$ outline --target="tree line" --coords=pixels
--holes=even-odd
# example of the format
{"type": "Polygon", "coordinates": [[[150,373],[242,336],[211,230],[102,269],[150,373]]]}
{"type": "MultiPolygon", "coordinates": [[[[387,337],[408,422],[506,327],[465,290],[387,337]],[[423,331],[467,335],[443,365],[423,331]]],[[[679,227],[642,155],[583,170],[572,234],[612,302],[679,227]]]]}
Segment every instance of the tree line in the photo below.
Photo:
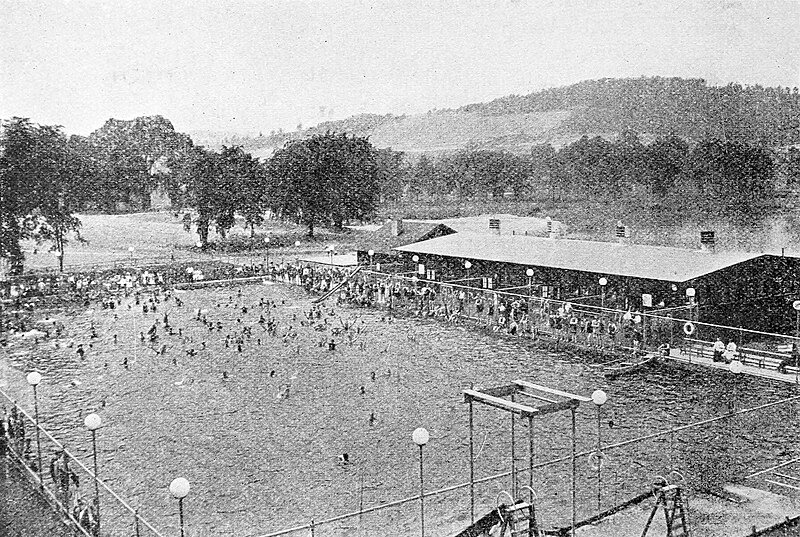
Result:
{"type": "Polygon", "coordinates": [[[169,121],[157,115],[128,121],[111,120],[87,137],[65,135],[60,127],[38,125],[21,117],[2,122],[0,137],[0,255],[19,270],[24,260],[19,242],[28,238],[49,242],[62,258],[70,231],[80,239],[80,222],[74,215],[86,211],[110,212],[148,208],[151,193],[158,188],[168,192],[173,209],[192,208],[187,225],[195,225],[201,247],[207,247],[212,226],[223,238],[241,216],[252,235],[268,213],[305,226],[312,237],[319,225],[340,229],[349,221],[370,220],[384,202],[423,201],[443,204],[443,195],[458,200],[497,198],[510,194],[517,199],[562,201],[601,200],[612,202],[628,197],[666,200],[685,207],[687,216],[697,211],[729,217],[750,216],[773,197],[777,169],[792,177],[798,176],[800,161],[798,151],[785,152],[778,166],[773,152],[759,145],[708,138],[693,144],[672,135],[644,144],[633,131],[624,131],[614,140],[586,136],[558,149],[548,144],[534,145],[526,155],[472,148],[436,156],[423,155],[414,160],[400,152],[374,148],[367,138],[327,132],[288,142],[263,162],[238,147],[222,147],[218,152],[194,145],[187,135],[176,132],[169,121]]]}
{"type": "Polygon", "coordinates": [[[189,224],[195,225],[202,249],[208,246],[211,226],[223,237],[234,226],[236,214],[242,216],[252,235],[268,211],[280,218],[306,225],[310,237],[319,225],[341,229],[346,221],[371,219],[377,209],[381,186],[386,182],[388,161],[366,138],[328,133],[289,142],[264,163],[237,147],[223,147],[218,152],[194,145],[188,136],[175,132],[168,121],[158,116],[126,122],[112,120],[88,137],[66,136],[60,127],[39,125],[21,117],[3,121],[0,136],[0,257],[9,263],[12,274],[22,271],[24,259],[21,242],[28,239],[49,242],[63,263],[68,234],[75,231],[80,241],[80,220],[74,215],[84,211],[114,212],[148,208],[151,193],[158,187],[168,191],[174,209],[192,208],[189,224]]]}
{"type": "MultiPolygon", "coordinates": [[[[498,198],[507,193],[517,199],[544,200],[555,202],[597,199],[611,201],[633,196],[661,200],[677,195],[688,211],[701,210],[709,214],[735,217],[753,214],[773,198],[776,181],[776,159],[772,152],[762,146],[710,139],[691,145],[683,139],[673,136],[656,139],[650,144],[643,144],[635,133],[627,130],[612,141],[599,137],[584,137],[558,149],[549,144],[534,145],[528,154],[483,150],[464,150],[436,157],[422,156],[403,170],[401,182],[393,191],[395,200],[405,196],[420,201],[437,199],[444,192],[456,199],[473,199],[498,198]]],[[[796,159],[785,165],[796,171],[800,169],[800,160],[796,159]]]]}

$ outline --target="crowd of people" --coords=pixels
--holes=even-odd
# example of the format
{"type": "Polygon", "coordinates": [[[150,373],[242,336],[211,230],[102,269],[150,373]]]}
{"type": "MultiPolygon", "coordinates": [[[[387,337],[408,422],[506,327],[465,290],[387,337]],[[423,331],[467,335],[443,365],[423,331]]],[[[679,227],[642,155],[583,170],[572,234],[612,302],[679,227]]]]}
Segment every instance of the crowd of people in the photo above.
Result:
{"type": "Polygon", "coordinates": [[[543,336],[575,344],[603,348],[625,347],[637,352],[643,351],[645,336],[642,314],[636,312],[621,312],[599,315],[595,312],[567,302],[561,302],[489,290],[450,285],[413,278],[359,273],[351,267],[296,265],[273,265],[267,274],[272,280],[301,285],[309,294],[324,295],[332,293],[331,299],[337,303],[363,307],[378,307],[414,316],[439,318],[451,323],[460,323],[471,320],[483,329],[511,336],[535,338],[543,336]]]}

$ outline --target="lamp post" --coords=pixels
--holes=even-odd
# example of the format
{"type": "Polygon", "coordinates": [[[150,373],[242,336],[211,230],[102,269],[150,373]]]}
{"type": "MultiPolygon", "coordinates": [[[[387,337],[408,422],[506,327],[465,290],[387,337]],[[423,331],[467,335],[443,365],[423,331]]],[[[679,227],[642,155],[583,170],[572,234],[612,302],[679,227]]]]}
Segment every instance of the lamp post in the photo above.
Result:
{"type": "Polygon", "coordinates": [[[796,324],[795,337],[800,337],[800,300],[795,300],[792,305],[792,306],[796,313],[796,324]]]}
{"type": "Polygon", "coordinates": [[[526,271],[526,274],[528,278],[529,298],[530,297],[532,296],[532,279],[534,272],[532,268],[528,268],[526,271]]]}
{"type": "Polygon", "coordinates": [[[689,306],[689,311],[690,321],[693,321],[693,312],[695,299],[696,291],[692,286],[686,289],[685,293],[688,300],[689,306]]]}
{"type": "MultiPolygon", "coordinates": [[[[732,391],[732,399],[730,403],[729,410],[731,414],[734,414],[736,409],[736,403],[738,380],[739,375],[743,372],[743,363],[735,358],[731,363],[729,367],[730,372],[734,375],[732,391]]],[[[736,437],[733,428],[734,426],[732,418],[729,424],[729,434],[732,442],[736,437]]]]}
{"type": "Polygon", "coordinates": [[[420,502],[421,524],[421,536],[425,537],[424,520],[424,497],[423,464],[423,447],[429,442],[429,432],[424,428],[416,428],[412,434],[412,441],[419,447],[420,489],[420,502]]]}
{"type": "Polygon", "coordinates": [[[97,511],[97,533],[99,536],[100,520],[100,506],[99,485],[98,464],[97,457],[96,434],[97,429],[101,426],[101,417],[95,413],[88,414],[84,421],[86,428],[91,432],[92,436],[93,457],[94,471],[95,495],[95,499],[97,511]]]}
{"type": "Polygon", "coordinates": [[[328,252],[329,253],[330,265],[333,266],[334,247],[333,245],[329,245],[326,249],[328,252]]]}
{"type": "Polygon", "coordinates": [[[135,249],[133,246],[129,246],[128,248],[129,256],[129,260],[132,261],[133,259],[133,254],[135,249]]]}
{"type": "Polygon", "coordinates": [[[601,475],[602,457],[603,457],[601,449],[601,417],[602,407],[607,401],[607,394],[599,388],[592,393],[591,398],[597,409],[597,509],[599,514],[601,510],[601,475]]]}
{"type": "Polygon", "coordinates": [[[734,359],[731,363],[729,367],[730,372],[735,376],[733,386],[733,401],[731,405],[731,412],[735,411],[735,401],[737,393],[737,387],[738,381],[737,377],[743,372],[743,365],[741,361],[734,359]]]}
{"type": "Polygon", "coordinates": [[[35,420],[36,428],[37,456],[38,464],[38,470],[40,482],[40,487],[43,487],[43,478],[42,467],[41,448],[39,426],[38,400],[37,387],[43,378],[39,373],[34,371],[28,374],[26,378],[28,383],[32,386],[33,390],[34,398],[35,420]]]}
{"type": "MultiPolygon", "coordinates": [[[[294,244],[295,246],[295,248],[299,249],[301,242],[298,240],[296,240],[294,244]]],[[[296,262],[299,266],[299,252],[296,252],[296,262]]]]}
{"type": "Polygon", "coordinates": [[[179,509],[179,519],[180,523],[181,537],[185,537],[185,530],[183,508],[183,500],[188,494],[190,490],[190,484],[185,478],[179,477],[172,481],[169,487],[170,492],[174,498],[178,499],[179,509]]]}
{"type": "Polygon", "coordinates": [[[467,260],[467,261],[464,262],[464,268],[466,269],[467,273],[467,284],[469,287],[471,282],[470,275],[470,270],[472,266],[471,262],[467,260]]]}
{"type": "Polygon", "coordinates": [[[269,249],[270,237],[265,237],[264,239],[266,255],[265,253],[265,269],[266,271],[269,265],[268,263],[269,261],[269,249]]]}
{"type": "Polygon", "coordinates": [[[375,253],[374,250],[370,249],[368,252],[368,254],[370,262],[370,270],[372,270],[373,262],[373,258],[375,253]]]}
{"type": "Polygon", "coordinates": [[[598,282],[601,287],[601,308],[605,308],[605,288],[608,282],[608,281],[605,277],[601,277],[598,281],[598,282]]]}
{"type": "Polygon", "coordinates": [[[59,272],[63,272],[63,254],[61,251],[57,251],[56,250],[55,255],[57,259],[59,267],[59,272]]]}

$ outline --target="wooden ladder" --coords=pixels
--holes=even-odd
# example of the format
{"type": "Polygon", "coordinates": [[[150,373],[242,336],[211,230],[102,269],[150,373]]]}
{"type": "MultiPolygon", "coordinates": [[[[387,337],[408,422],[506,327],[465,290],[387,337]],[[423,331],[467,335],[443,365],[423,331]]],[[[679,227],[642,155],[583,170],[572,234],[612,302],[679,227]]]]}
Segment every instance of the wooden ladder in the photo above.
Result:
{"type": "Polygon", "coordinates": [[[645,537],[649,530],[653,520],[658,512],[659,508],[663,508],[666,525],[666,537],[689,537],[685,503],[679,486],[675,485],[667,485],[660,488],[657,492],[657,501],[648,519],[641,537],[645,537]]]}

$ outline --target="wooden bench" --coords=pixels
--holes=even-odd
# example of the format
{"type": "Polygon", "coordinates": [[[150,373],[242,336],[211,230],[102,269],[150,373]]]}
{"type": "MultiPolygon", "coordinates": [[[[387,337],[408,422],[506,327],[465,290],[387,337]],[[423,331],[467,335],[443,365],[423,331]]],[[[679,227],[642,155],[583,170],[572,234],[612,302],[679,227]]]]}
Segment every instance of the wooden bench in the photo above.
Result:
{"type": "MultiPolygon", "coordinates": [[[[777,370],[781,363],[786,359],[791,357],[791,345],[785,346],[778,346],[779,352],[742,347],[737,349],[737,358],[745,365],[762,369],[766,369],[777,370]]],[[[680,353],[689,357],[708,358],[713,358],[713,343],[708,341],[699,340],[690,338],[684,338],[684,343],[681,347],[680,353]]],[[[791,374],[798,375],[800,368],[788,365],[785,369],[787,374],[791,374]]]]}
{"type": "Polygon", "coordinates": [[[698,358],[709,357],[713,357],[713,343],[701,340],[689,338],[684,338],[684,342],[680,349],[680,354],[688,356],[690,358],[694,356],[698,358]]]}
{"type": "MultiPolygon", "coordinates": [[[[790,345],[787,352],[782,352],[787,350],[779,345],[779,352],[747,348],[739,348],[738,357],[743,364],[764,369],[770,369],[777,370],[781,363],[786,359],[791,358],[791,347],[790,345]]],[[[798,367],[792,366],[787,366],[785,370],[787,374],[798,374],[798,367]]]]}

